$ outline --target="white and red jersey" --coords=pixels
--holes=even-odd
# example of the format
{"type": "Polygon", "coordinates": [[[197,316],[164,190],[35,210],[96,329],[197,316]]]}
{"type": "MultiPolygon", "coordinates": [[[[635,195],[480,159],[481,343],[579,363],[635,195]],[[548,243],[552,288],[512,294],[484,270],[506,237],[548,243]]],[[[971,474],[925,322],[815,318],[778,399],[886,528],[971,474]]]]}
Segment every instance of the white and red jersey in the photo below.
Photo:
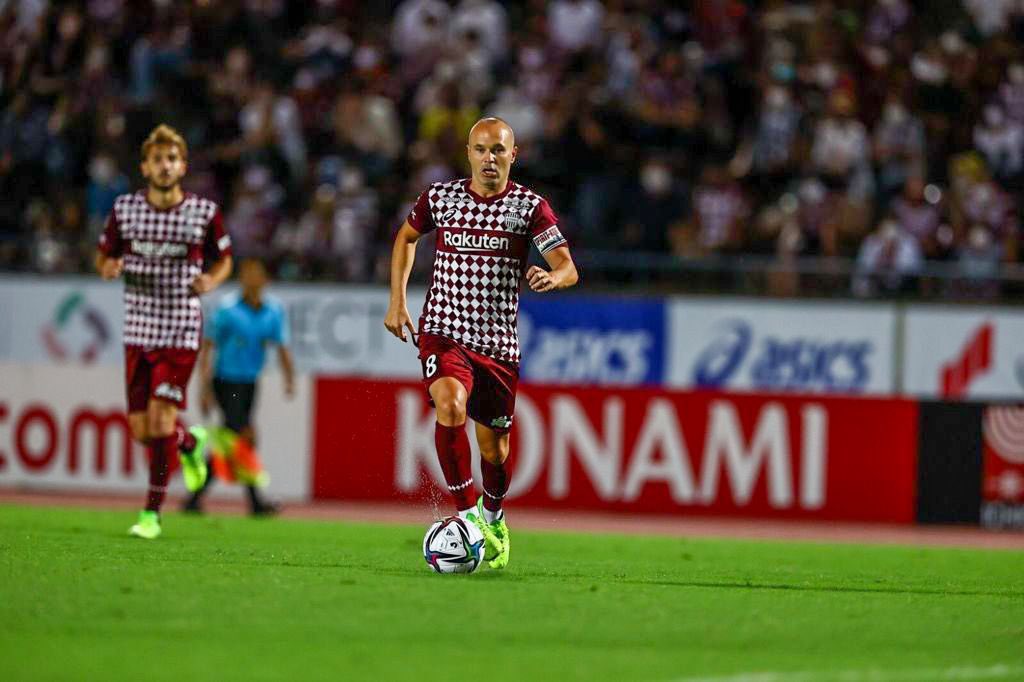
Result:
{"type": "Polygon", "coordinates": [[[188,193],[180,204],[165,210],[157,209],[148,202],[144,191],[118,196],[99,241],[99,249],[105,256],[124,258],[124,345],[146,348],[178,348],[198,350],[201,337],[202,315],[199,297],[190,287],[194,279],[203,272],[204,263],[213,262],[231,253],[231,240],[224,228],[221,213],[215,202],[188,193]]]}
{"type": "Polygon", "coordinates": [[[544,198],[511,180],[501,194],[485,198],[471,191],[469,178],[432,185],[420,195],[407,220],[421,234],[436,230],[436,251],[432,279],[419,325],[420,332],[445,336],[471,350],[504,362],[519,364],[519,347],[516,326],[520,285],[524,274],[531,239],[542,255],[566,244],[550,206],[544,198]]]}

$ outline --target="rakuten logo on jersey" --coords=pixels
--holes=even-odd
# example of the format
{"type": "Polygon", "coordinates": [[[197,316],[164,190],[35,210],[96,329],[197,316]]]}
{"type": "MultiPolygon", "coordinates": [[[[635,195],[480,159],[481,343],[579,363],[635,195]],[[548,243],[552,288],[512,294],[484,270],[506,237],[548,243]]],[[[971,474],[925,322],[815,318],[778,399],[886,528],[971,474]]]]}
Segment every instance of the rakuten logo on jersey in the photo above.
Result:
{"type": "Polygon", "coordinates": [[[467,231],[456,231],[445,229],[442,236],[443,244],[450,249],[462,253],[473,253],[506,252],[510,250],[511,243],[509,238],[495,235],[479,233],[475,234],[467,231]]]}
{"type": "Polygon", "coordinates": [[[182,258],[187,256],[189,248],[187,244],[180,243],[158,242],[134,239],[130,243],[131,250],[133,254],[147,258],[182,258]]]}

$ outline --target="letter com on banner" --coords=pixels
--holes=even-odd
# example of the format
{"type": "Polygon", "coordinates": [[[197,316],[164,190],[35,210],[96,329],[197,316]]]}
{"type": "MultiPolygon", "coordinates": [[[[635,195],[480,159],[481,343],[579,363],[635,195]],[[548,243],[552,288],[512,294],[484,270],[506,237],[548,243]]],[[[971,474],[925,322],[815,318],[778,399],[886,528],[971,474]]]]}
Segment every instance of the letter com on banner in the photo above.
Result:
{"type": "MultiPolygon", "coordinates": [[[[0,485],[77,492],[131,492],[142,496],[147,486],[148,466],[144,449],[131,441],[125,410],[123,371],[118,368],[0,364],[0,485]]],[[[292,500],[307,500],[310,495],[310,441],[312,380],[300,375],[293,400],[284,399],[282,376],[274,372],[261,381],[255,417],[261,457],[271,480],[271,492],[275,497],[292,500]]],[[[198,411],[198,381],[191,381],[190,408],[185,417],[189,424],[202,423],[198,411]]],[[[213,495],[237,498],[242,494],[238,487],[219,484],[212,487],[213,495]]],[[[184,492],[179,476],[173,476],[172,491],[184,492]]],[[[211,415],[211,423],[221,418],[211,415]]]]}
{"type": "Polygon", "coordinates": [[[906,312],[903,389],[908,395],[951,400],[965,399],[986,400],[1019,400],[1024,398],[1024,311],[989,308],[911,308],[906,312]]]}
{"type": "Polygon", "coordinates": [[[888,395],[894,390],[894,337],[895,309],[890,306],[868,306],[835,304],[705,300],[676,298],[669,302],[669,351],[668,384],[673,387],[741,391],[820,393],[855,395],[888,395]]]}
{"type": "MultiPolygon", "coordinates": [[[[914,519],[917,451],[917,404],[911,401],[841,398],[719,394],[711,392],[675,393],[646,389],[564,389],[530,386],[520,391],[512,434],[512,480],[509,497],[521,505],[633,512],[700,514],[911,523],[914,519]]],[[[434,413],[427,407],[420,383],[321,378],[317,383],[314,443],[314,496],[323,499],[397,500],[402,498],[437,502],[442,481],[434,449],[434,413]]]]}
{"type": "Polygon", "coordinates": [[[665,306],[661,300],[546,294],[541,296],[527,295],[522,296],[518,324],[522,356],[521,379],[530,383],[589,385],[662,385],[664,381],[665,333],[665,306]]]}

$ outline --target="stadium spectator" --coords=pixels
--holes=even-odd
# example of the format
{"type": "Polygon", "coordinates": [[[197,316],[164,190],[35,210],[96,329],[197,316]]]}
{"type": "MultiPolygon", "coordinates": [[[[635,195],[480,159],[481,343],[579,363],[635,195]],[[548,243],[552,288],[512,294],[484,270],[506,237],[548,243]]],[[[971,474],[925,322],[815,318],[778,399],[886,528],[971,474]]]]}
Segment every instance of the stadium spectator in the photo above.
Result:
{"type": "Polygon", "coordinates": [[[890,292],[899,292],[904,290],[909,282],[908,278],[918,273],[923,261],[921,252],[914,236],[902,230],[896,222],[887,218],[880,223],[877,230],[866,237],[861,246],[857,261],[857,275],[854,280],[853,291],[858,296],[874,295],[879,289],[890,292]]]}
{"type": "Polygon", "coordinates": [[[920,250],[927,258],[941,258],[949,236],[942,232],[942,220],[941,191],[935,186],[926,187],[924,179],[918,174],[907,179],[902,195],[893,201],[891,208],[892,216],[903,232],[910,235],[916,239],[920,250]]]}
{"type": "Polygon", "coordinates": [[[548,4],[547,16],[550,39],[553,47],[559,52],[572,54],[599,47],[605,11],[602,3],[597,0],[555,0],[548,4]]]}
{"type": "Polygon", "coordinates": [[[707,165],[702,173],[700,185],[693,191],[692,221],[689,227],[682,228],[690,235],[682,240],[677,239],[677,244],[691,244],[697,254],[736,252],[744,245],[744,223],[750,211],[741,187],[730,178],[726,167],[721,164],[707,165]]]}

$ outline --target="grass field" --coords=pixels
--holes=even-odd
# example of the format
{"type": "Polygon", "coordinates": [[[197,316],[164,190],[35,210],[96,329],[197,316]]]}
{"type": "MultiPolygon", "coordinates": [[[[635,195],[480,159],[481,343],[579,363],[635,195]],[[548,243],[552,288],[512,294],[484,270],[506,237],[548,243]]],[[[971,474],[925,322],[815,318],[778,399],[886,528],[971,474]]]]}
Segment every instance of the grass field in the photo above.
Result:
{"type": "Polygon", "coordinates": [[[422,527],[166,515],[164,536],[152,543],[125,536],[133,517],[124,513],[0,505],[0,680],[64,679],[129,680],[348,680],[363,679],[668,680],[717,679],[771,682],[786,680],[1024,679],[1024,552],[708,540],[559,533],[513,532],[512,564],[504,573],[484,569],[471,576],[437,576],[427,570],[420,554],[422,527]]]}

